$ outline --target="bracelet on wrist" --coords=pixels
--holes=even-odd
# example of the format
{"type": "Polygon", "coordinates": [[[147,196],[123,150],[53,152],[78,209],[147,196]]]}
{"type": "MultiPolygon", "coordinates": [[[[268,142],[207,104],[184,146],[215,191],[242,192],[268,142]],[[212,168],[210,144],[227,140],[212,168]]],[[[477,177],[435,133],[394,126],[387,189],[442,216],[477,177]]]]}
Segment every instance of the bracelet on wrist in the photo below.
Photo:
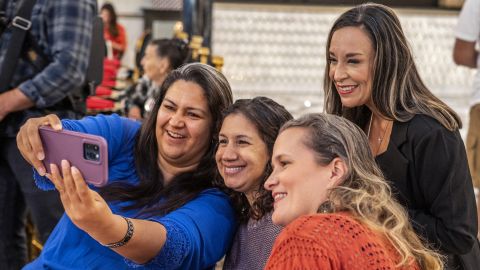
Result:
{"type": "Polygon", "coordinates": [[[127,231],[123,239],[117,242],[112,243],[103,245],[104,246],[110,248],[117,248],[123,246],[132,238],[134,231],[134,227],[132,222],[129,218],[123,217],[127,223],[127,231]]]}

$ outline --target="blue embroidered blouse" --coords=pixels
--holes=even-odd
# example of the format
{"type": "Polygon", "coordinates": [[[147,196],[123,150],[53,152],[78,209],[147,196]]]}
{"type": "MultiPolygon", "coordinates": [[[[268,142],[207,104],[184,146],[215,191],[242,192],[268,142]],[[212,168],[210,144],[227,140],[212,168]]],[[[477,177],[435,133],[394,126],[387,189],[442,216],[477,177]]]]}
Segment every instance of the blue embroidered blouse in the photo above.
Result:
{"type": "MultiPolygon", "coordinates": [[[[71,221],[68,216],[64,214],[46,243],[40,257],[23,269],[127,269],[131,268],[142,269],[210,269],[214,267],[215,263],[223,257],[229,247],[236,228],[236,222],[233,209],[227,196],[215,188],[202,191],[199,196],[178,209],[164,216],[155,216],[147,219],[163,224],[167,231],[167,239],[161,251],[151,261],[144,265],[137,265],[108,248],[104,247],[86,233],[75,226],[71,221]]],[[[133,184],[138,183],[134,162],[133,152],[135,141],[135,136],[140,126],[139,123],[116,115],[108,116],[99,115],[95,117],[88,117],[78,121],[70,120],[62,120],[63,128],[103,136],[108,144],[109,170],[109,181],[126,181],[133,184]]],[[[134,217],[139,210],[122,211],[121,207],[130,204],[114,202],[108,204],[114,213],[128,217],[134,217]]],[[[49,180],[34,173],[35,180],[38,186],[43,189],[54,189],[53,184],[49,180]]]]}

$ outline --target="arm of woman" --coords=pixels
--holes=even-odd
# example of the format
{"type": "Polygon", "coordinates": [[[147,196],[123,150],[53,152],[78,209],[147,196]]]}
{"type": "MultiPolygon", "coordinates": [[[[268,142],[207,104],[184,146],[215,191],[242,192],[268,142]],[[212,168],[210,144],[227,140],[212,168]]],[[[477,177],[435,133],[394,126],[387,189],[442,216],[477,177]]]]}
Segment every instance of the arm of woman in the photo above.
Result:
{"type": "Polygon", "coordinates": [[[118,24],[117,23],[118,33],[118,37],[117,37],[113,40],[112,41],[112,47],[117,50],[121,52],[121,53],[125,52],[127,45],[126,33],[125,29],[122,25],[118,24]]]}
{"type": "MultiPolygon", "coordinates": [[[[134,219],[129,219],[133,225],[133,233],[125,245],[111,249],[131,261],[130,265],[136,267],[140,264],[148,263],[148,267],[163,269],[205,269],[214,265],[226,253],[236,228],[234,211],[230,204],[226,195],[217,191],[204,191],[197,198],[165,216],[148,220],[134,219]]],[[[54,165],[51,166],[52,174],[48,176],[52,181],[59,192],[66,213],[75,225],[103,245],[121,242],[127,234],[128,227],[125,217],[113,214],[108,205],[99,194],[88,187],[82,177],[80,172],[66,161],[62,161],[61,170],[54,165]]]]}
{"type": "MultiPolygon", "coordinates": [[[[96,192],[90,189],[85,182],[79,170],[74,167],[71,167],[67,160],[63,160],[60,169],[54,164],[51,165],[51,174],[46,175],[53,183],[60,194],[60,198],[65,210],[65,212],[73,223],[103,245],[114,243],[121,242],[124,238],[128,229],[127,220],[121,216],[113,214],[105,200],[96,192]]],[[[138,263],[145,263],[156,255],[164,245],[166,238],[166,230],[160,223],[145,220],[133,219],[128,219],[133,225],[133,233],[128,241],[123,246],[112,249],[126,258],[138,263]]]]}
{"type": "Polygon", "coordinates": [[[228,198],[228,196],[216,189],[209,189],[200,193],[197,197],[180,208],[162,217],[154,217],[150,219],[163,225],[167,232],[167,238],[161,251],[146,266],[158,269],[205,269],[213,267],[217,261],[223,257],[230,246],[237,225],[234,211],[228,198]]]}
{"type": "Polygon", "coordinates": [[[442,128],[434,127],[414,144],[413,154],[414,158],[414,176],[422,197],[417,199],[424,202],[424,207],[420,209],[410,209],[409,214],[412,219],[414,228],[430,242],[434,244],[443,251],[449,253],[464,254],[470,251],[476,240],[477,222],[475,201],[471,179],[469,172],[464,145],[458,132],[452,132],[442,128]]]}
{"type": "Polygon", "coordinates": [[[108,116],[100,115],[93,117],[87,117],[81,120],[60,120],[56,115],[52,114],[47,116],[38,118],[30,118],[21,128],[17,135],[17,145],[22,155],[35,169],[34,177],[40,188],[47,189],[53,188],[47,179],[43,177],[46,172],[42,162],[44,155],[42,143],[40,139],[38,128],[44,125],[48,125],[57,130],[63,129],[91,134],[101,136],[107,141],[108,149],[109,164],[115,163],[132,163],[133,156],[127,153],[133,152],[134,138],[140,126],[140,124],[115,115],[108,116]]]}

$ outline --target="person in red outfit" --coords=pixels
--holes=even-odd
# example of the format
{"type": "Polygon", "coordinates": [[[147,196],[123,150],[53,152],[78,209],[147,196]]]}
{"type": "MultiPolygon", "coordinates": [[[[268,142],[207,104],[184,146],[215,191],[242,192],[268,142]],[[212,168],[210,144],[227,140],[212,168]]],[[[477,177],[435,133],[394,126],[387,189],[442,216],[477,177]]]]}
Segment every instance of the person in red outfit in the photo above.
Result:
{"type": "Polygon", "coordinates": [[[309,114],[298,119],[289,121],[283,126],[275,143],[272,158],[273,171],[265,183],[265,188],[271,191],[274,201],[273,223],[286,226],[276,240],[272,252],[265,269],[438,269],[444,269],[440,255],[423,244],[409,223],[405,209],[393,198],[390,189],[374,159],[364,132],[353,123],[339,116],[324,114],[309,114]]]}
{"type": "Polygon", "coordinates": [[[127,46],[126,34],[125,29],[122,25],[117,22],[117,15],[113,6],[111,3],[106,3],[102,5],[100,12],[104,25],[104,37],[105,41],[111,45],[113,53],[113,58],[116,59],[121,60],[127,46]]]}

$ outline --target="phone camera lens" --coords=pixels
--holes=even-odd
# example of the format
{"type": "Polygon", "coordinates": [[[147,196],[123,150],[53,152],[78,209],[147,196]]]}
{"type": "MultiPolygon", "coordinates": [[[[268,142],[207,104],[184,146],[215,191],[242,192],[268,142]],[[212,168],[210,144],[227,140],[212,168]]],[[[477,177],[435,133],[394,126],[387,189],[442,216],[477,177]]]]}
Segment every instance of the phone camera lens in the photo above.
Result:
{"type": "Polygon", "coordinates": [[[87,160],[95,161],[99,161],[100,159],[99,146],[94,144],[85,143],[84,146],[84,158],[87,160]]]}

